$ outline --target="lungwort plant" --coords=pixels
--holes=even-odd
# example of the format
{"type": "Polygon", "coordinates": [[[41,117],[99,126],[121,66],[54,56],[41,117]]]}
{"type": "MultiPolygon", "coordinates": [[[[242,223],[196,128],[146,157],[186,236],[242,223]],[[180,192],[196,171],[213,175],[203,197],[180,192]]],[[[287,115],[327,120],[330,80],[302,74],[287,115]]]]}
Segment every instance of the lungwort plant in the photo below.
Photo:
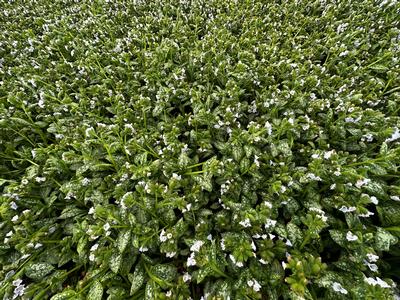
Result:
{"type": "Polygon", "coordinates": [[[399,299],[400,259],[399,241],[400,233],[400,3],[394,0],[288,1],[234,0],[79,1],[1,1],[0,20],[0,292],[2,299],[87,299],[91,300],[160,299],[198,300],[237,299],[399,299]]]}

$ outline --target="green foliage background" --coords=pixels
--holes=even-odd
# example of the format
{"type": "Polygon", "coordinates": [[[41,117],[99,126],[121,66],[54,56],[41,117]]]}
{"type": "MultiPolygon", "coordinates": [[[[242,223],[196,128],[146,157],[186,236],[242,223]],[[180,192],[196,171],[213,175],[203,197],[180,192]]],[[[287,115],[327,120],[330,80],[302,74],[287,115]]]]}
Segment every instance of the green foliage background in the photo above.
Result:
{"type": "Polygon", "coordinates": [[[399,119],[400,99],[400,4],[396,1],[347,0],[339,1],[184,0],[142,1],[0,1],[0,295],[5,299],[221,299],[397,299],[400,274],[400,174],[399,119]]]}

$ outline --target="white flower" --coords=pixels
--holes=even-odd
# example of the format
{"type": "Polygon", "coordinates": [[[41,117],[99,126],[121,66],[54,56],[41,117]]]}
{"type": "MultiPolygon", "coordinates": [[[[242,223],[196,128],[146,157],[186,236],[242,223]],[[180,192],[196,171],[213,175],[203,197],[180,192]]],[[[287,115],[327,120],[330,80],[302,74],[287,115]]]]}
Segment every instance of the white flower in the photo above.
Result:
{"type": "Polygon", "coordinates": [[[332,155],[333,155],[335,151],[333,150],[329,151],[328,151],[324,153],[324,158],[328,160],[329,159],[330,159],[332,155]]]}
{"type": "Polygon", "coordinates": [[[188,203],[184,209],[182,209],[182,212],[186,212],[191,210],[192,205],[190,202],[189,205],[188,203]]]}
{"type": "Polygon", "coordinates": [[[277,222],[276,220],[268,219],[267,218],[265,225],[265,229],[268,229],[275,226],[277,222]]]}
{"type": "Polygon", "coordinates": [[[91,252],[93,252],[97,250],[99,246],[99,244],[97,243],[93,245],[90,249],[91,252]]]}
{"type": "Polygon", "coordinates": [[[254,251],[256,251],[256,246],[254,242],[255,241],[252,241],[251,246],[254,251]]]}
{"type": "Polygon", "coordinates": [[[378,270],[378,266],[376,264],[372,264],[367,262],[366,264],[372,272],[377,272],[378,270]]]}
{"type": "Polygon", "coordinates": [[[265,206],[266,206],[271,209],[272,209],[272,204],[268,201],[264,201],[265,206]]]}
{"type": "Polygon", "coordinates": [[[369,211],[366,212],[368,213],[362,214],[358,214],[359,217],[366,217],[367,218],[373,215],[374,215],[374,213],[369,211]]]}
{"type": "Polygon", "coordinates": [[[333,290],[337,292],[339,292],[343,294],[347,294],[349,292],[344,288],[343,288],[341,284],[337,282],[334,282],[332,285],[333,290]]]}
{"type": "Polygon", "coordinates": [[[336,187],[336,183],[335,183],[330,186],[330,190],[334,190],[336,187]]]}
{"type": "Polygon", "coordinates": [[[390,196],[390,199],[396,201],[400,201],[400,197],[398,196],[390,196]]]}
{"type": "Polygon", "coordinates": [[[290,240],[288,239],[285,243],[286,245],[290,247],[293,246],[290,240]]]}
{"type": "Polygon", "coordinates": [[[349,230],[346,235],[346,239],[349,241],[354,241],[358,240],[358,237],[351,232],[349,230]]]}
{"type": "Polygon", "coordinates": [[[224,250],[225,250],[225,240],[222,238],[220,242],[221,249],[224,250]]]}
{"type": "Polygon", "coordinates": [[[377,262],[379,258],[380,257],[372,253],[368,253],[367,256],[368,260],[371,262],[377,262]]]}
{"type": "Polygon", "coordinates": [[[391,142],[396,140],[400,138],[400,132],[398,128],[395,128],[395,130],[391,137],[386,139],[385,142],[391,142]]]}
{"type": "Polygon", "coordinates": [[[183,281],[186,282],[190,281],[191,279],[191,275],[189,273],[185,273],[183,276],[183,281]]]}
{"type": "Polygon", "coordinates": [[[167,238],[166,233],[164,229],[163,228],[160,234],[160,238],[159,236],[161,242],[163,242],[167,241],[167,238]]]}
{"type": "Polygon", "coordinates": [[[378,200],[375,196],[371,196],[370,198],[371,202],[372,203],[376,205],[380,202],[378,200]]]}
{"type": "Polygon", "coordinates": [[[21,285],[22,284],[22,280],[21,279],[17,279],[13,281],[12,284],[13,286],[17,287],[21,285]]]}
{"type": "Polygon", "coordinates": [[[187,266],[194,266],[196,265],[195,254],[193,251],[190,256],[190,257],[187,258],[187,266]]]}
{"type": "Polygon", "coordinates": [[[212,241],[212,234],[210,234],[207,236],[207,240],[212,241]]]}
{"type": "Polygon", "coordinates": [[[355,184],[357,188],[361,188],[363,186],[368,184],[371,180],[367,178],[363,178],[365,179],[360,179],[355,183],[357,184],[355,184]]]}
{"type": "Polygon", "coordinates": [[[390,285],[386,282],[381,279],[382,278],[376,277],[376,281],[379,286],[383,288],[390,288],[390,285]]]}
{"type": "Polygon", "coordinates": [[[46,178],[44,177],[37,177],[36,176],[35,181],[39,183],[46,181],[46,178]]]}
{"type": "Polygon", "coordinates": [[[139,249],[139,252],[147,252],[148,250],[148,248],[143,246],[142,245],[139,249]]]}
{"type": "Polygon", "coordinates": [[[165,293],[166,297],[171,297],[172,296],[172,292],[170,289],[167,293],[166,291],[166,295],[165,293]]]}
{"type": "Polygon", "coordinates": [[[368,284],[373,286],[378,285],[383,288],[390,288],[390,285],[388,284],[384,281],[378,277],[377,276],[375,280],[373,277],[369,277],[364,279],[368,284]]]}
{"type": "Polygon", "coordinates": [[[176,252],[167,252],[166,255],[166,257],[172,258],[173,257],[176,255],[176,252]]]}
{"type": "Polygon", "coordinates": [[[182,179],[181,175],[179,175],[175,173],[173,173],[172,176],[173,179],[178,180],[178,181],[182,179]]]}
{"type": "Polygon", "coordinates": [[[308,173],[306,176],[306,178],[309,178],[307,179],[318,181],[322,181],[322,179],[318,176],[316,176],[316,175],[312,173],[308,173]]]}
{"type": "Polygon", "coordinates": [[[247,227],[251,227],[251,224],[249,219],[247,217],[246,219],[238,223],[241,225],[246,228],[247,227]]]}
{"type": "Polygon", "coordinates": [[[286,269],[287,265],[284,261],[281,262],[283,269],[286,269]]]}
{"type": "Polygon", "coordinates": [[[339,210],[343,212],[343,213],[347,213],[352,212],[356,210],[356,207],[350,207],[342,206],[339,210]]]}
{"type": "Polygon", "coordinates": [[[256,281],[258,280],[253,279],[252,280],[248,280],[247,283],[248,286],[254,288],[252,289],[256,292],[260,291],[261,287],[261,285],[256,281]]]}
{"type": "Polygon", "coordinates": [[[199,252],[202,245],[203,247],[204,243],[203,241],[195,241],[193,245],[192,246],[191,248],[190,246],[190,251],[197,252],[199,252]]]}
{"type": "Polygon", "coordinates": [[[272,133],[272,126],[268,121],[266,122],[264,127],[268,129],[267,130],[268,135],[271,135],[272,133]]]}
{"type": "Polygon", "coordinates": [[[16,215],[10,220],[15,223],[16,222],[17,222],[19,217],[17,216],[19,215],[16,215]]]}
{"type": "Polygon", "coordinates": [[[92,127],[90,127],[85,130],[85,134],[88,138],[91,134],[91,132],[94,132],[94,128],[92,127]]]}
{"type": "Polygon", "coordinates": [[[18,206],[17,205],[13,200],[10,204],[10,206],[13,210],[17,210],[18,206]]]}
{"type": "Polygon", "coordinates": [[[107,224],[104,224],[103,229],[106,231],[108,231],[110,228],[111,227],[109,223],[105,223],[107,224]]]}
{"type": "Polygon", "coordinates": [[[88,214],[94,214],[95,210],[94,207],[91,207],[88,212],[88,214]]]}

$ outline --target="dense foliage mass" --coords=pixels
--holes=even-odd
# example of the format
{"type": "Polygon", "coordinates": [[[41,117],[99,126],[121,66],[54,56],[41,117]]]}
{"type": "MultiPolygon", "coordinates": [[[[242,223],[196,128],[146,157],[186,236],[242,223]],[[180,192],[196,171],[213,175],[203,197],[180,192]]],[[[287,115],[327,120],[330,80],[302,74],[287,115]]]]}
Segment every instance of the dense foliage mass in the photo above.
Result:
{"type": "Polygon", "coordinates": [[[400,277],[400,131],[400,3],[394,0],[286,1],[237,0],[75,1],[3,1],[0,6],[0,295],[5,299],[183,299],[398,299],[397,281],[400,277]]]}

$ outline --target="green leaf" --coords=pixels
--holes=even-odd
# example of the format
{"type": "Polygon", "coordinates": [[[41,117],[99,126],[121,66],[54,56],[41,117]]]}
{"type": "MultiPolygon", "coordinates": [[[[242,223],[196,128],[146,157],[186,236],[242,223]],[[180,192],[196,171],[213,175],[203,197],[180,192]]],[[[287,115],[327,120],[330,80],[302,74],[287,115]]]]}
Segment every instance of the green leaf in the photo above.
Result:
{"type": "Polygon", "coordinates": [[[120,232],[117,239],[117,246],[120,253],[123,253],[127,246],[130,240],[131,236],[131,231],[128,229],[120,232]]]}
{"type": "Polygon", "coordinates": [[[346,243],[346,239],[344,233],[338,230],[329,230],[330,235],[333,240],[338,244],[343,247],[345,247],[346,243]]]}
{"type": "Polygon", "coordinates": [[[151,267],[150,270],[151,273],[162,280],[168,282],[172,282],[176,279],[177,275],[178,274],[175,266],[171,264],[160,264],[151,267]]]}
{"type": "Polygon", "coordinates": [[[69,206],[67,206],[61,213],[61,215],[57,218],[62,219],[66,219],[75,217],[81,214],[85,213],[85,211],[76,207],[77,206],[71,205],[69,206]]]}
{"type": "Polygon", "coordinates": [[[398,239],[390,233],[387,231],[383,229],[378,227],[375,236],[375,249],[378,250],[385,251],[389,251],[391,245],[397,244],[398,240],[398,239]]]}
{"type": "Polygon", "coordinates": [[[134,273],[128,276],[131,283],[130,295],[132,296],[133,295],[142,287],[145,281],[146,276],[145,271],[141,263],[138,263],[136,267],[134,273]]]}
{"type": "Polygon", "coordinates": [[[25,275],[30,278],[36,280],[42,279],[43,277],[47,275],[52,271],[54,270],[54,268],[51,264],[42,262],[44,263],[35,263],[28,266],[25,270],[25,275]]]}
{"type": "Polygon", "coordinates": [[[50,298],[50,300],[66,300],[75,299],[75,297],[77,294],[75,291],[71,290],[64,290],[64,291],[55,295],[50,298]]]}
{"type": "Polygon", "coordinates": [[[101,300],[103,295],[103,287],[101,283],[97,280],[95,281],[94,281],[90,288],[87,298],[89,300],[101,300]]]}
{"type": "Polygon", "coordinates": [[[213,274],[213,270],[209,267],[207,266],[195,271],[193,276],[196,280],[197,283],[201,283],[206,277],[211,275],[213,274]]]}
{"type": "Polygon", "coordinates": [[[116,252],[111,256],[109,265],[111,270],[116,274],[117,274],[121,266],[122,258],[122,254],[116,252]]]}

